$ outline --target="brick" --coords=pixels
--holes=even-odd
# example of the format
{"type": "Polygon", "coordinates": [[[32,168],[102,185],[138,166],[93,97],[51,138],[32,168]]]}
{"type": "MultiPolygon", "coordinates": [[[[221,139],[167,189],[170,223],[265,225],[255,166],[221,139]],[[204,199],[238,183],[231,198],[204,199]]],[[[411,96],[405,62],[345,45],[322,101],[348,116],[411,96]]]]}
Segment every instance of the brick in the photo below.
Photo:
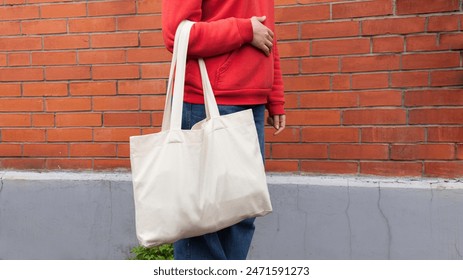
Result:
{"type": "Polygon", "coordinates": [[[459,10],[459,0],[434,0],[431,2],[425,4],[424,6],[422,0],[397,0],[396,4],[397,6],[397,14],[401,15],[410,14],[417,14],[439,12],[446,12],[459,10]]]}
{"type": "Polygon", "coordinates": [[[329,148],[329,158],[332,159],[388,159],[388,145],[376,144],[331,144],[329,148]]]}
{"type": "Polygon", "coordinates": [[[30,50],[38,50],[42,49],[42,39],[39,37],[31,37],[27,36],[29,37],[20,37],[6,38],[2,38],[2,40],[0,40],[0,51],[9,51],[30,50]]]}
{"type": "Polygon", "coordinates": [[[56,126],[59,127],[97,127],[102,125],[102,117],[101,113],[60,113],[56,115],[56,126]]]}
{"type": "Polygon", "coordinates": [[[291,172],[298,171],[299,169],[299,165],[298,161],[294,160],[266,160],[265,165],[266,170],[269,172],[291,172]]]}
{"type": "Polygon", "coordinates": [[[322,20],[326,20],[330,18],[330,5],[316,5],[314,6],[309,6],[287,7],[277,7],[275,10],[275,22],[290,22],[307,21],[322,20]]]}
{"type": "Polygon", "coordinates": [[[44,49],[47,50],[70,49],[84,49],[89,48],[90,44],[90,39],[88,35],[65,35],[61,36],[45,36],[43,40],[44,44],[44,49]]]}
{"type": "Polygon", "coordinates": [[[358,39],[356,38],[354,39],[347,39],[325,40],[317,40],[313,41],[311,55],[316,56],[332,55],[336,55],[349,54],[349,55],[356,54],[364,54],[370,52],[370,39],[362,38],[358,39]]]}
{"type": "Polygon", "coordinates": [[[129,141],[129,137],[135,135],[140,135],[140,129],[138,128],[95,128],[94,133],[94,141],[97,142],[127,142],[129,141]]]}
{"type": "Polygon", "coordinates": [[[0,84],[0,95],[1,97],[10,96],[20,96],[21,94],[21,85],[19,84],[0,84]]]}
{"type": "Polygon", "coordinates": [[[299,24],[281,24],[275,26],[275,33],[276,33],[278,37],[276,38],[280,41],[287,40],[294,40],[299,39],[299,24]]]}
{"type": "Polygon", "coordinates": [[[0,127],[21,127],[30,126],[31,124],[31,118],[30,114],[0,114],[0,127]]]}
{"type": "Polygon", "coordinates": [[[286,93],[285,96],[285,108],[288,109],[295,109],[299,108],[299,94],[297,93],[286,93]]]}
{"type": "Polygon", "coordinates": [[[126,170],[130,169],[130,160],[128,159],[94,159],[94,169],[97,170],[126,170]]]}
{"type": "Polygon", "coordinates": [[[0,19],[5,20],[21,20],[39,18],[39,10],[38,6],[34,6],[31,5],[27,6],[6,6],[0,7],[0,19]]]}
{"type": "Polygon", "coordinates": [[[70,144],[70,156],[73,157],[112,157],[116,156],[117,149],[115,144],[95,144],[83,143],[81,144],[70,144]]]}
{"type": "Polygon", "coordinates": [[[77,82],[73,83],[70,83],[70,94],[77,96],[86,96],[109,95],[116,95],[116,82],[77,82]]]}
{"type": "Polygon", "coordinates": [[[383,91],[363,91],[358,93],[359,103],[359,107],[382,106],[402,106],[402,95],[400,91],[392,90],[385,90],[383,91]]]}
{"type": "Polygon", "coordinates": [[[383,176],[421,176],[423,167],[422,168],[422,163],[409,162],[360,162],[360,173],[363,174],[383,176]]]}
{"type": "Polygon", "coordinates": [[[45,102],[46,106],[46,111],[56,112],[85,111],[90,111],[92,108],[92,103],[91,98],[47,98],[45,102]]]}
{"type": "Polygon", "coordinates": [[[288,77],[283,77],[284,82],[286,91],[298,91],[319,90],[328,90],[330,87],[330,80],[329,76],[292,76],[288,77]]]}
{"type": "Polygon", "coordinates": [[[118,93],[121,94],[165,94],[167,89],[166,86],[166,82],[163,80],[138,80],[134,81],[118,81],[118,93]]]}
{"type": "Polygon", "coordinates": [[[139,104],[139,97],[93,97],[93,110],[98,111],[120,111],[139,110],[140,105],[139,104]]]}
{"type": "Polygon", "coordinates": [[[149,0],[140,0],[138,1],[137,2],[137,12],[138,14],[145,13],[160,13],[162,4],[161,6],[162,1],[160,0],[153,0],[155,1],[149,0]]]}
{"type": "Polygon", "coordinates": [[[356,74],[352,75],[352,88],[355,89],[377,89],[388,88],[389,86],[389,75],[386,73],[374,73],[370,74],[356,74]]]}
{"type": "Polygon", "coordinates": [[[12,4],[10,5],[19,4],[23,4],[27,1],[25,0],[4,0],[3,3],[6,4],[12,4]]]}
{"type": "Polygon", "coordinates": [[[151,115],[148,113],[129,113],[125,112],[123,113],[105,113],[103,117],[103,123],[105,127],[130,127],[151,126],[151,115]]]}
{"type": "Polygon", "coordinates": [[[90,66],[62,66],[64,67],[58,66],[50,66],[45,68],[45,72],[46,80],[77,80],[90,79],[90,66]]]}
{"type": "Polygon", "coordinates": [[[115,15],[136,14],[136,1],[132,0],[125,0],[127,1],[122,1],[98,2],[88,3],[88,16],[96,16],[115,15]]]}
{"type": "Polygon", "coordinates": [[[409,36],[406,38],[407,46],[407,51],[436,51],[444,49],[439,43],[438,38],[436,34],[427,34],[425,35],[413,35],[409,36]]]}
{"type": "Polygon", "coordinates": [[[272,144],[272,159],[285,158],[297,158],[318,159],[326,159],[328,155],[328,146],[325,144],[272,144]]]}
{"type": "Polygon", "coordinates": [[[387,70],[398,70],[400,67],[400,56],[394,55],[372,55],[370,56],[356,56],[346,57],[342,58],[341,63],[341,72],[365,72],[387,70]]]}
{"type": "Polygon", "coordinates": [[[161,96],[142,96],[141,99],[141,110],[157,110],[159,111],[164,109],[165,100],[165,96],[163,95],[161,96]]]}
{"type": "Polygon", "coordinates": [[[391,159],[396,160],[420,160],[435,159],[433,160],[442,159],[455,159],[455,149],[454,145],[448,144],[423,144],[405,145],[395,144],[391,146],[391,159]]]}
{"type": "Polygon", "coordinates": [[[460,67],[460,54],[455,52],[456,53],[438,53],[428,54],[430,53],[422,54],[408,54],[402,56],[402,69],[426,69],[447,68],[460,67]]]}
{"type": "Polygon", "coordinates": [[[311,93],[309,94],[302,94],[300,97],[300,108],[331,108],[352,107],[358,107],[357,94],[355,93],[311,93]]]}
{"type": "Polygon", "coordinates": [[[161,15],[148,15],[144,16],[138,15],[137,16],[117,17],[117,24],[118,30],[125,30],[123,31],[132,30],[142,30],[161,29],[162,24],[161,23],[161,15]]]}
{"type": "Polygon", "coordinates": [[[25,169],[40,170],[45,168],[45,159],[27,158],[15,158],[13,159],[0,159],[0,166],[4,169],[25,169]]]}
{"type": "Polygon", "coordinates": [[[459,29],[459,17],[456,15],[441,15],[439,16],[432,16],[428,18],[427,32],[431,32],[452,31],[458,31],[459,29]]]}
{"type": "Polygon", "coordinates": [[[463,127],[459,126],[460,127],[450,127],[441,126],[437,127],[431,127],[427,128],[427,141],[430,142],[463,142],[463,127]]]}
{"type": "Polygon", "coordinates": [[[340,143],[359,142],[359,129],[355,128],[337,127],[308,127],[302,129],[302,141],[305,142],[336,143],[340,143]]]}
{"type": "Polygon", "coordinates": [[[76,64],[76,53],[72,51],[69,51],[65,52],[33,52],[32,55],[32,65],[65,65],[76,64]]]}
{"type": "Polygon", "coordinates": [[[138,33],[115,33],[113,34],[103,34],[91,35],[92,48],[104,48],[125,47],[133,47],[139,45],[138,33]]]}
{"type": "Polygon", "coordinates": [[[347,75],[343,74],[341,75],[332,75],[332,90],[346,90],[351,89],[352,85],[351,76],[350,74],[347,75]]]}
{"type": "Polygon", "coordinates": [[[139,69],[139,65],[110,65],[106,66],[92,66],[92,73],[94,80],[117,79],[136,79],[140,77],[139,69]]]}
{"type": "Polygon", "coordinates": [[[58,128],[54,129],[47,129],[47,142],[76,142],[93,141],[93,132],[91,128],[58,128]]]}
{"type": "Polygon", "coordinates": [[[405,72],[399,72],[391,73],[391,86],[395,88],[396,87],[421,87],[428,86],[430,82],[429,77],[430,76],[428,71],[409,71],[405,72]]]}
{"type": "MultiPolygon", "coordinates": [[[[294,74],[300,74],[299,65],[300,64],[299,59],[283,59],[281,60],[280,61],[280,68],[282,72],[283,75],[294,74]]],[[[314,66],[310,65],[306,65],[306,69],[308,72],[313,71],[317,73],[319,73],[323,72],[323,70],[321,71],[317,70],[314,64],[314,66]]]]}
{"type": "Polygon", "coordinates": [[[353,21],[342,21],[338,22],[333,22],[311,23],[301,24],[301,39],[327,38],[332,38],[349,37],[358,36],[360,33],[359,22],[353,21]]]}
{"type": "Polygon", "coordinates": [[[293,0],[275,0],[274,3],[275,1],[275,6],[281,6],[297,4],[297,3],[301,1],[293,0]]]}
{"type": "Polygon", "coordinates": [[[43,69],[39,68],[10,68],[12,67],[4,69],[0,68],[0,82],[5,82],[26,81],[38,81],[43,80],[43,69]]]}
{"type": "Polygon", "coordinates": [[[400,36],[389,36],[387,37],[373,37],[373,42],[372,40],[373,48],[373,52],[376,53],[400,53],[404,51],[404,38],[400,36]]]}
{"type": "Polygon", "coordinates": [[[7,55],[5,54],[0,54],[0,67],[3,66],[7,66],[7,55]]]}
{"type": "Polygon", "coordinates": [[[0,112],[31,112],[42,111],[43,109],[43,100],[38,98],[2,98],[0,104],[0,112]]]}
{"type": "Polygon", "coordinates": [[[129,158],[130,156],[130,145],[127,143],[118,143],[117,146],[117,157],[122,158],[129,158]]]}
{"type": "Polygon", "coordinates": [[[360,109],[358,110],[347,110],[343,112],[343,125],[354,125],[377,124],[406,124],[406,111],[401,109],[360,109]]]}
{"type": "Polygon", "coordinates": [[[2,142],[18,142],[22,143],[29,142],[44,142],[45,140],[45,130],[43,129],[2,129],[1,134],[2,138],[2,142]]]}
{"type": "Polygon", "coordinates": [[[9,53],[8,56],[8,66],[27,66],[31,65],[31,54],[29,53],[9,53]]]}
{"type": "Polygon", "coordinates": [[[68,145],[66,144],[24,144],[23,147],[23,156],[28,157],[38,157],[42,156],[51,157],[68,156],[68,145]]]}
{"type": "Polygon", "coordinates": [[[287,126],[296,125],[339,125],[341,121],[341,115],[339,110],[307,110],[303,111],[286,111],[287,121],[287,126]]]}
{"type": "Polygon", "coordinates": [[[87,33],[96,32],[111,32],[116,30],[116,22],[115,18],[82,18],[78,19],[69,19],[68,24],[70,33],[79,33],[83,32],[87,33]]]}
{"type": "Polygon", "coordinates": [[[83,50],[78,52],[78,58],[79,64],[111,64],[126,63],[126,51],[124,50],[83,50]]]}
{"type": "Polygon", "coordinates": [[[146,47],[147,46],[156,46],[160,47],[164,46],[164,42],[161,31],[155,31],[153,32],[144,32],[140,33],[140,46],[146,47]]]}
{"type": "Polygon", "coordinates": [[[425,128],[417,127],[371,127],[367,128],[361,128],[361,141],[367,143],[405,143],[424,142],[425,140],[426,131],[425,128]]]}
{"type": "Polygon", "coordinates": [[[68,92],[68,88],[67,83],[47,83],[41,82],[39,83],[24,83],[23,86],[23,96],[66,96],[68,92]]]}
{"type": "MultiPolygon", "coordinates": [[[[14,157],[21,156],[22,152],[22,150],[21,145],[17,144],[0,144],[0,155],[3,157],[14,157]]],[[[1,163],[1,159],[0,162],[0,167],[2,166],[1,163]]]]}
{"type": "Polygon", "coordinates": [[[461,178],[463,175],[463,162],[459,161],[457,162],[425,162],[424,168],[425,170],[425,175],[428,176],[436,177],[453,178],[461,178]]]}
{"type": "Polygon", "coordinates": [[[448,108],[431,108],[427,109],[417,109],[409,110],[409,123],[412,124],[459,124],[463,123],[463,108],[448,109],[448,108]]]}
{"type": "Polygon", "coordinates": [[[20,24],[19,22],[0,22],[0,35],[4,36],[7,35],[15,35],[20,34],[21,29],[20,24]]]}
{"type": "Polygon", "coordinates": [[[334,19],[345,18],[368,17],[371,16],[376,16],[391,15],[393,12],[392,2],[384,0],[377,0],[375,1],[356,1],[353,3],[341,3],[332,5],[332,16],[334,19]]]}
{"type": "Polygon", "coordinates": [[[74,3],[70,4],[60,4],[42,5],[40,6],[41,14],[41,18],[64,18],[75,17],[86,16],[86,3],[74,3]]]}
{"type": "Polygon", "coordinates": [[[301,161],[301,171],[303,172],[315,174],[358,174],[358,163],[354,162],[346,161],[323,161],[317,160],[319,161],[301,161]]]}
{"type": "Polygon", "coordinates": [[[93,160],[91,159],[76,159],[66,158],[62,159],[58,158],[47,158],[46,161],[46,169],[53,170],[57,169],[62,170],[88,170],[92,168],[93,160]]]}
{"type": "Polygon", "coordinates": [[[336,57],[312,57],[310,58],[305,58],[301,60],[301,65],[302,73],[311,73],[309,74],[318,73],[335,73],[339,72],[340,68],[340,63],[339,61],[340,59],[336,57]]]}
{"type": "Polygon", "coordinates": [[[463,81],[463,71],[461,70],[452,70],[450,71],[435,71],[431,72],[431,86],[450,86],[454,85],[457,86],[461,86],[463,81]]]}
{"type": "Polygon", "coordinates": [[[300,130],[299,128],[295,128],[287,127],[282,132],[277,135],[273,135],[275,131],[275,129],[270,127],[266,127],[265,132],[265,141],[268,143],[281,143],[285,142],[289,143],[294,142],[300,142],[300,130]]]}
{"type": "Polygon", "coordinates": [[[457,144],[457,159],[458,159],[462,160],[463,158],[463,144],[459,144],[458,146],[457,144]]]}
{"type": "Polygon", "coordinates": [[[171,53],[167,51],[168,50],[164,47],[160,48],[153,48],[133,49],[129,49],[127,52],[127,61],[130,62],[144,62],[142,63],[151,62],[163,62],[170,61],[172,57],[171,53]]]}
{"type": "Polygon", "coordinates": [[[32,21],[23,21],[21,24],[21,28],[22,34],[51,34],[66,33],[67,31],[67,25],[65,20],[36,20],[32,21]]]}
{"type": "Polygon", "coordinates": [[[283,58],[289,57],[308,56],[310,52],[309,43],[307,42],[301,41],[303,42],[280,43],[278,44],[278,48],[280,56],[283,58]]]}
{"type": "Polygon", "coordinates": [[[425,18],[414,17],[412,18],[404,18],[382,19],[366,20],[362,22],[362,35],[367,35],[402,34],[420,33],[425,31],[425,18]]]}
{"type": "Polygon", "coordinates": [[[463,89],[436,89],[434,90],[422,90],[406,91],[404,101],[405,106],[454,106],[463,105],[463,89]]]}
{"type": "Polygon", "coordinates": [[[448,34],[442,34],[440,38],[440,41],[441,47],[446,49],[453,50],[459,50],[463,49],[463,34],[461,33],[450,33],[448,34]]]}
{"type": "Polygon", "coordinates": [[[55,117],[53,113],[45,114],[37,114],[37,113],[32,115],[32,126],[35,127],[51,127],[55,125],[54,118],[55,117]]]}

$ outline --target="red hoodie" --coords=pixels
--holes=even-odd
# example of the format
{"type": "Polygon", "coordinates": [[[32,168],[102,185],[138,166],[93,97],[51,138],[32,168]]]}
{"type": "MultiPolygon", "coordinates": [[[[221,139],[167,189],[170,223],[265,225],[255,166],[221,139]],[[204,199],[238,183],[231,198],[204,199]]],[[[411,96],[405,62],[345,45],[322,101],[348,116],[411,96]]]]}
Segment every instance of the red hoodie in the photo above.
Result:
{"type": "Polygon", "coordinates": [[[274,32],[274,0],[163,0],[162,20],[164,41],[168,49],[172,51],[176,28],[182,20],[186,19],[196,22],[191,31],[188,52],[189,58],[187,63],[184,100],[190,103],[203,104],[202,88],[199,69],[196,58],[204,57],[217,103],[223,105],[247,105],[266,104],[270,115],[284,114],[284,104],[283,85],[276,39],[271,55],[267,57],[264,53],[251,45],[253,37],[252,25],[250,20],[251,16],[266,16],[265,25],[274,32]]]}

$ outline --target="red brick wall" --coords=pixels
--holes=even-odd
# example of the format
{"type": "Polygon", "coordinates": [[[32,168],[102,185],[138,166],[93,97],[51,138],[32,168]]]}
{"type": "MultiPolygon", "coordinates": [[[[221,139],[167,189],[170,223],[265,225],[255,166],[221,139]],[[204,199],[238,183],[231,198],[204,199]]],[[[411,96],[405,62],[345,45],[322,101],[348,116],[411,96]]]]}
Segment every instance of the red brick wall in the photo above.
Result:
{"type": "MultiPolygon", "coordinates": [[[[278,36],[287,98],[288,129],[280,136],[273,138],[270,127],[267,132],[267,169],[271,171],[399,176],[463,177],[463,70],[462,66],[463,26],[462,0],[383,0],[361,1],[335,0],[275,0],[278,36]]],[[[128,136],[159,131],[161,121],[170,55],[164,48],[160,28],[161,0],[87,1],[47,0],[0,0],[0,168],[29,169],[91,169],[95,170],[129,168],[128,136]]]]}

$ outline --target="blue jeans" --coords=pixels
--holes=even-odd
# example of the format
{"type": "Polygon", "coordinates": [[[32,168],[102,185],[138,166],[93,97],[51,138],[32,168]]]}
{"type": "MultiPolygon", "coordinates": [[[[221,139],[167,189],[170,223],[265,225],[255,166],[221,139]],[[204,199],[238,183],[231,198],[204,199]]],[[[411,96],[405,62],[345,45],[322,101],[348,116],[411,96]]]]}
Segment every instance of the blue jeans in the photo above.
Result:
{"type": "MultiPolygon", "coordinates": [[[[254,222],[255,218],[250,218],[242,221],[237,224],[216,232],[196,237],[180,240],[174,243],[174,256],[176,260],[242,260],[246,259],[252,239],[255,227],[254,222]]],[[[265,105],[243,106],[229,106],[219,105],[220,114],[224,115],[252,108],[256,125],[262,156],[264,160],[264,119],[265,105]]],[[[204,119],[206,116],[204,105],[196,104],[184,103],[183,110],[182,129],[190,129],[196,123],[204,119]]]]}

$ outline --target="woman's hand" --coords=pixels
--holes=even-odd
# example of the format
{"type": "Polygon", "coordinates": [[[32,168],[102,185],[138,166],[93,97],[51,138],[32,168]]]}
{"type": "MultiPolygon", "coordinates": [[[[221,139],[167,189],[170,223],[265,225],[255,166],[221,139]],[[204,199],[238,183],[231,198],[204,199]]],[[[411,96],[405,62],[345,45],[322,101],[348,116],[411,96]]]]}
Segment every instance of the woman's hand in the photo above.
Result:
{"type": "Polygon", "coordinates": [[[267,27],[262,23],[266,20],[266,16],[259,17],[253,16],[251,20],[253,31],[253,39],[251,45],[260,50],[267,56],[269,56],[273,47],[273,43],[274,33],[267,27]]]}
{"type": "Polygon", "coordinates": [[[286,116],[284,115],[276,115],[272,116],[269,116],[267,120],[268,124],[272,126],[277,130],[274,134],[275,135],[279,134],[279,133],[285,129],[286,123],[286,116]]]}

